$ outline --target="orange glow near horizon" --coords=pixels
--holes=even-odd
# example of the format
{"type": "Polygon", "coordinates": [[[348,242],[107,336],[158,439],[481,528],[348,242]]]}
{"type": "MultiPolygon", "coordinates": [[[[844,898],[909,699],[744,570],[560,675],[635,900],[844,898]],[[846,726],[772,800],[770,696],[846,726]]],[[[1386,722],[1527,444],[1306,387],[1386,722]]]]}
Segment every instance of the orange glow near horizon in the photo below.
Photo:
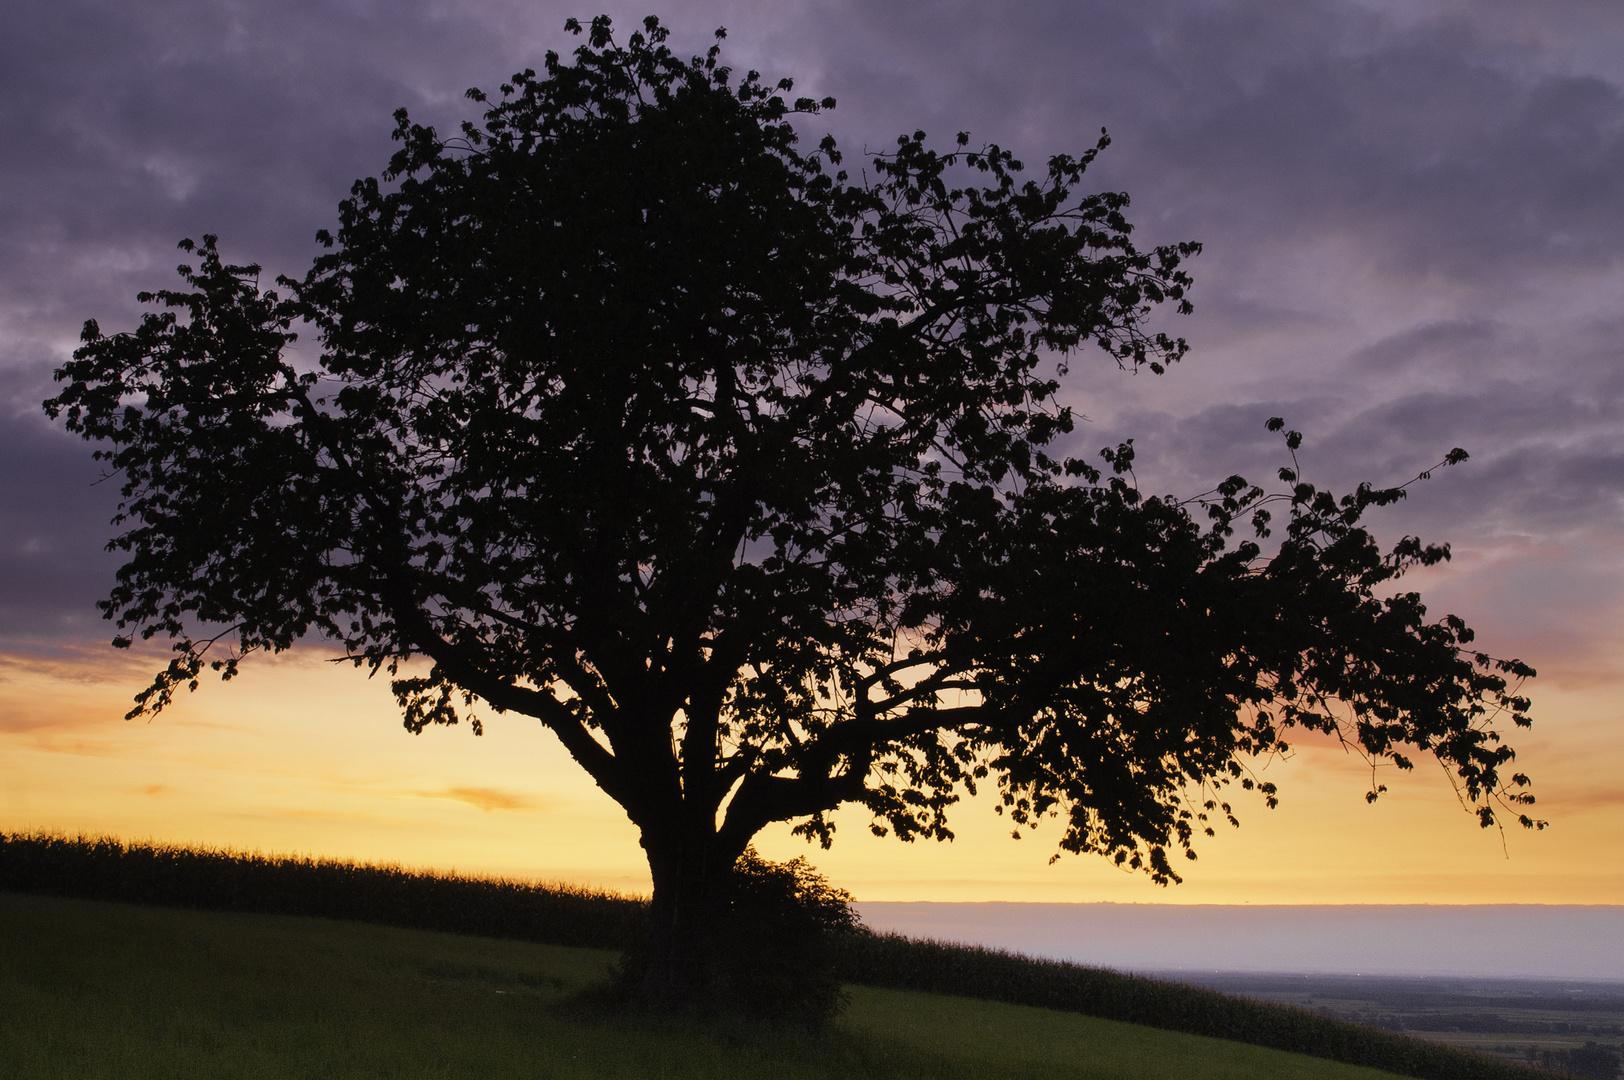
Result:
{"type": "MultiPolygon", "coordinates": [[[[209,682],[151,721],[122,721],[131,694],[145,683],[153,659],[95,649],[54,661],[0,655],[0,830],[45,830],[363,860],[645,891],[649,881],[635,829],[534,720],[486,714],[482,739],[464,727],[432,729],[415,738],[403,731],[385,681],[322,660],[312,647],[274,658],[253,657],[233,683],[209,682]]],[[[1616,686],[1609,682],[1537,687],[1537,727],[1513,738],[1552,828],[1543,833],[1482,831],[1461,809],[1440,769],[1423,761],[1412,774],[1383,773],[1389,792],[1368,806],[1369,769],[1334,746],[1302,744],[1290,760],[1268,764],[1283,801],[1272,813],[1243,791],[1231,800],[1242,823],[1197,846],[1202,858],[1180,868],[1187,882],[1165,890],[1096,858],[1065,857],[1050,866],[1057,830],[1044,828],[1016,843],[985,797],[961,805],[951,817],[956,842],[903,844],[870,836],[863,812],[845,811],[834,849],[822,852],[774,827],[757,839],[763,856],[782,860],[802,854],[861,900],[1017,901],[1257,904],[1440,903],[1614,904],[1624,902],[1624,806],[1616,781],[1624,744],[1616,686]]]]}

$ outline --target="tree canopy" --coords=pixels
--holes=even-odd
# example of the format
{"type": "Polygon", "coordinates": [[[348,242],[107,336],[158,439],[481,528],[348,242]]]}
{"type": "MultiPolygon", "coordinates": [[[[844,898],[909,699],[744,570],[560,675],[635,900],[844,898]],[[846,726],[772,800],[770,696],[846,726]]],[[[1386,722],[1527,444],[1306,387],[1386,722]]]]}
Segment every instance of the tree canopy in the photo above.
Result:
{"type": "Polygon", "coordinates": [[[1473,632],[1392,583],[1449,553],[1408,536],[1384,551],[1364,518],[1405,491],[1366,485],[1338,498],[1283,468],[1274,492],[1232,476],[1197,498],[1145,496],[1132,480],[1132,443],[1082,458],[1062,389],[1069,365],[1089,357],[1161,374],[1188,346],[1150,327],[1158,306],[1188,311],[1186,263],[1197,244],[1136,248],[1122,193],[1083,193],[1084,172],[1108,141],[1030,170],[998,144],[935,146],[919,131],[849,167],[832,136],[804,149],[800,135],[833,100],[791,99],[792,84],[729,71],[718,48],[682,61],[654,19],[620,45],[600,17],[571,57],[516,76],[451,138],[396,113],[398,149],[381,178],[358,180],[306,276],[262,289],[258,267],[226,263],[213,236],[186,243],[185,287],[141,296],[158,307],[131,333],[105,334],[92,320],[46,411],[91,441],[124,484],[115,547],[128,555],[103,610],[121,636],[173,639],[175,659],[137,699],[136,713],[161,709],[211,667],[229,679],[247,655],[325,636],[362,667],[387,670],[410,730],[490,713],[528,715],[544,723],[640,829],[655,881],[655,983],[681,985],[693,935],[753,835],[778,820],[827,845],[839,805],[866,805],[876,833],[946,839],[950,804],[987,783],[1017,830],[1058,817],[1058,845],[1176,882],[1175,856],[1231,813],[1227,787],[1276,792],[1249,769],[1298,730],[1333,734],[1378,762],[1436,756],[1485,826],[1533,801],[1496,724],[1527,725],[1526,666],[1472,651],[1473,632]]]}

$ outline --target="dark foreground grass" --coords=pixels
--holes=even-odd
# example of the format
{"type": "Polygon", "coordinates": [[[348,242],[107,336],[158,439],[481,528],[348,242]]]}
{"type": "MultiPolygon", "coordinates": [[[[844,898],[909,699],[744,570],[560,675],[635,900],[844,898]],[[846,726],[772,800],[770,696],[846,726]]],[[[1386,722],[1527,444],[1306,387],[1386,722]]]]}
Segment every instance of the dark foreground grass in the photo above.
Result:
{"type": "Polygon", "coordinates": [[[845,1019],[826,1033],[646,1021],[602,1013],[578,996],[607,972],[613,953],[297,917],[186,911],[0,892],[0,1073],[10,1080],[305,1078],[650,1078],[706,1080],[729,1077],[1014,1080],[1061,1077],[1096,1080],[1381,1080],[1390,1074],[1249,1046],[1032,1008],[873,988],[856,988],[845,1019]]]}
{"type": "MultiPolygon", "coordinates": [[[[641,934],[647,903],[638,898],[561,886],[410,871],[397,867],[158,845],[124,844],[112,838],[0,833],[0,890],[229,912],[316,916],[554,945],[621,948],[641,934]]],[[[853,984],[895,990],[945,994],[1060,1011],[1299,1053],[1427,1080],[1533,1080],[1554,1074],[1285,1007],[1180,984],[966,946],[863,933],[848,938],[840,950],[840,977],[853,984]]],[[[498,951],[519,946],[490,943],[498,951]]]]}

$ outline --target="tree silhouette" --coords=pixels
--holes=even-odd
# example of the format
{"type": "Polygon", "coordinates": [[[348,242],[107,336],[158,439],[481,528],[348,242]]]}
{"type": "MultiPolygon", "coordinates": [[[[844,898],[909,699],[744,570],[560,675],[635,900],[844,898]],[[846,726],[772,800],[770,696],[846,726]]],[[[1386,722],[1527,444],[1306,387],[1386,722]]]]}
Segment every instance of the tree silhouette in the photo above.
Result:
{"type": "Polygon", "coordinates": [[[1391,591],[1394,578],[1449,554],[1410,538],[1383,552],[1361,522],[1404,491],[1365,486],[1339,499],[1284,470],[1274,495],[1233,476],[1197,499],[1143,497],[1131,481],[1132,443],[1102,452],[1099,466],[1060,451],[1074,418],[1057,398],[1070,361],[1096,347],[1120,366],[1162,372],[1187,346],[1146,326],[1158,304],[1188,310],[1183,262],[1198,246],[1134,247],[1123,193],[1077,194],[1097,147],[1030,174],[1000,146],[934,148],[917,132],[849,175],[832,137],[803,153],[796,130],[824,106],[702,57],[678,60],[654,19],[621,46],[600,17],[572,58],[519,74],[453,139],[396,114],[399,148],[382,178],[358,181],[306,277],[262,290],[257,267],[228,265],[207,235],[180,289],[141,296],[159,307],[132,333],[104,335],[92,320],[46,411],[91,441],[124,482],[115,547],[129,556],[102,611],[131,638],[169,637],[176,653],[131,713],[156,712],[210,667],[229,680],[245,656],[319,634],[339,642],[358,666],[390,672],[408,729],[458,722],[475,705],[541,720],[639,828],[655,885],[645,993],[668,1003],[703,994],[705,942],[727,904],[730,870],[760,828],[780,820],[827,846],[835,807],[863,803],[880,835],[950,838],[945,812],[961,793],[990,782],[1016,829],[1058,816],[1060,845],[1176,882],[1172,858],[1229,811],[1227,785],[1276,794],[1246,763],[1284,749],[1289,728],[1328,733],[1404,769],[1417,751],[1436,755],[1483,822],[1532,800],[1493,724],[1527,725],[1526,666],[1466,651],[1473,634],[1455,617],[1430,622],[1416,594],[1391,591]],[[320,355],[289,350],[298,324],[314,327],[320,355]]]}

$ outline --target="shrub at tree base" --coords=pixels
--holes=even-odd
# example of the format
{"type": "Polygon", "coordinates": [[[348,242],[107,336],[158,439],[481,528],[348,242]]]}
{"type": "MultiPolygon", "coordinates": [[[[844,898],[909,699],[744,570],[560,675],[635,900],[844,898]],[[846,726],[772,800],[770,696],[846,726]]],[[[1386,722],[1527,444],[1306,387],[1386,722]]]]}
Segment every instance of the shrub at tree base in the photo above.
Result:
{"type": "MultiPolygon", "coordinates": [[[[705,1013],[727,1013],[818,1028],[842,1011],[846,1002],[839,965],[846,952],[841,939],[863,932],[848,892],[833,886],[802,857],[782,864],[761,859],[752,846],[735,862],[723,911],[715,919],[703,951],[704,963],[694,967],[694,977],[701,981],[692,997],[693,1007],[705,1013]]],[[[636,1001],[650,962],[645,943],[628,950],[617,979],[617,991],[624,1000],[636,1001]]]]}

